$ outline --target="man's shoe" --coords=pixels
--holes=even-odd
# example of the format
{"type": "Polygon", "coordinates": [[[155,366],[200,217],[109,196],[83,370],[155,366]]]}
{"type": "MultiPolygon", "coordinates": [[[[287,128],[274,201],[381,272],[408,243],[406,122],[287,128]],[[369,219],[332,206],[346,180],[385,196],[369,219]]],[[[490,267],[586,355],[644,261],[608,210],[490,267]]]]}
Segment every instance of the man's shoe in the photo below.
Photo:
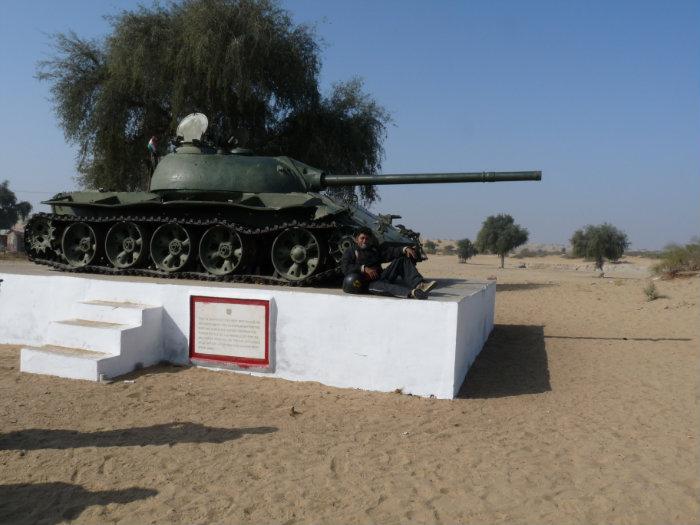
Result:
{"type": "Polygon", "coordinates": [[[421,282],[418,286],[421,290],[425,292],[429,292],[433,289],[434,289],[437,283],[434,279],[430,281],[425,281],[421,282]]]}
{"type": "Polygon", "coordinates": [[[423,300],[428,298],[429,293],[424,291],[420,287],[416,287],[411,291],[410,296],[411,298],[416,299],[423,300]]]}

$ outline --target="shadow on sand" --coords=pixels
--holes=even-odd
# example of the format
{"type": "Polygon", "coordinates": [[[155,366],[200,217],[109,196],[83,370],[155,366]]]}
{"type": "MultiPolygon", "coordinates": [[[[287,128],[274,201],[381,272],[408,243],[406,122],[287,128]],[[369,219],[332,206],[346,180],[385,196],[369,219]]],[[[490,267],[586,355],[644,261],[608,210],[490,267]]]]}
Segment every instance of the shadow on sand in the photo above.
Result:
{"type": "Polygon", "coordinates": [[[543,393],[551,390],[543,326],[531,325],[501,325],[497,324],[484,347],[470,369],[457,397],[462,398],[489,398],[543,393]]]}
{"type": "Polygon", "coordinates": [[[152,366],[140,368],[126,374],[112,378],[112,383],[118,383],[125,380],[134,380],[142,377],[146,377],[151,375],[172,374],[176,374],[191,368],[191,364],[179,364],[163,361],[152,366]]]}
{"type": "Polygon", "coordinates": [[[174,445],[180,443],[222,443],[237,439],[247,434],[267,434],[277,431],[277,427],[225,428],[209,427],[194,423],[167,423],[145,427],[139,427],[90,432],[60,429],[28,429],[0,434],[0,450],[70,449],[74,448],[87,447],[140,446],[153,445],[174,445]]]}
{"type": "Polygon", "coordinates": [[[30,523],[55,524],[76,518],[88,507],[94,505],[107,505],[111,503],[123,504],[152,497],[159,493],[155,490],[135,487],[121,490],[111,490],[91,492],[78,485],[59,482],[48,483],[0,485],[0,523],[30,523]]]}

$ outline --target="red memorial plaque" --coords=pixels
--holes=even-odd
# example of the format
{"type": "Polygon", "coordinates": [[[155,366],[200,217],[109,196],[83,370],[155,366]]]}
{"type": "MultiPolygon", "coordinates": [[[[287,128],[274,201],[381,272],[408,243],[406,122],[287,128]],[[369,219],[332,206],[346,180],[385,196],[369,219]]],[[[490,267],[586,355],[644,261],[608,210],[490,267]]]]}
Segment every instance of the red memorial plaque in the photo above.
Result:
{"type": "Polygon", "coordinates": [[[190,296],[190,342],[189,351],[190,359],[233,365],[244,368],[266,368],[270,366],[270,349],[269,334],[270,304],[268,300],[223,298],[221,297],[190,296]]]}

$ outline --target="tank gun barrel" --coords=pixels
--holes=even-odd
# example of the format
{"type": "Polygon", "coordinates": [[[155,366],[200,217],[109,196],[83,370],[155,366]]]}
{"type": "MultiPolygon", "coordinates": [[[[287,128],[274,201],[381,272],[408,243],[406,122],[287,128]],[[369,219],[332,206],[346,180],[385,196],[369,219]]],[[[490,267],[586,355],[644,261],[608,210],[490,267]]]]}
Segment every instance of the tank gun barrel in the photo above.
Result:
{"type": "Polygon", "coordinates": [[[321,187],[329,187],[363,185],[417,184],[440,183],[493,182],[516,181],[541,181],[541,171],[516,171],[514,172],[476,172],[442,173],[393,174],[375,175],[336,175],[324,174],[321,178],[321,187]]]}

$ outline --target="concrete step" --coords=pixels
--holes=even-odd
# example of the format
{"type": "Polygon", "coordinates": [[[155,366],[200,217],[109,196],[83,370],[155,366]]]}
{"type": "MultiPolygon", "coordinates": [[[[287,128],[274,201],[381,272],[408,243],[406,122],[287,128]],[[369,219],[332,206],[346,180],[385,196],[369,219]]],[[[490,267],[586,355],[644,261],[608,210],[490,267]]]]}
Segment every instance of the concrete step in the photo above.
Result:
{"type": "Polygon", "coordinates": [[[125,333],[139,327],[133,325],[81,319],[69,319],[60,321],[53,321],[49,325],[44,343],[47,345],[74,348],[117,355],[121,352],[122,342],[125,333]]]}
{"type": "Polygon", "coordinates": [[[90,351],[82,349],[51,345],[45,345],[38,347],[25,347],[21,349],[20,368],[23,372],[56,376],[60,377],[95,381],[99,380],[99,365],[100,361],[113,356],[100,352],[90,351]]]}
{"type": "Polygon", "coordinates": [[[118,323],[130,325],[142,325],[144,313],[160,308],[148,305],[126,302],[105,301],[97,300],[91,300],[89,301],[82,301],[75,303],[72,309],[73,318],[95,321],[118,323]]]}
{"type": "Polygon", "coordinates": [[[87,350],[80,348],[73,348],[51,345],[44,345],[40,347],[25,347],[21,349],[20,369],[24,372],[56,376],[67,378],[97,381],[102,377],[106,379],[113,378],[130,372],[135,369],[135,363],[127,357],[122,355],[115,355],[87,350]]]}
{"type": "Polygon", "coordinates": [[[101,377],[111,378],[128,373],[138,368],[155,364],[162,358],[162,307],[134,303],[96,300],[75,302],[71,309],[74,318],[49,322],[43,346],[22,348],[20,370],[25,372],[96,381],[101,377]]]}

